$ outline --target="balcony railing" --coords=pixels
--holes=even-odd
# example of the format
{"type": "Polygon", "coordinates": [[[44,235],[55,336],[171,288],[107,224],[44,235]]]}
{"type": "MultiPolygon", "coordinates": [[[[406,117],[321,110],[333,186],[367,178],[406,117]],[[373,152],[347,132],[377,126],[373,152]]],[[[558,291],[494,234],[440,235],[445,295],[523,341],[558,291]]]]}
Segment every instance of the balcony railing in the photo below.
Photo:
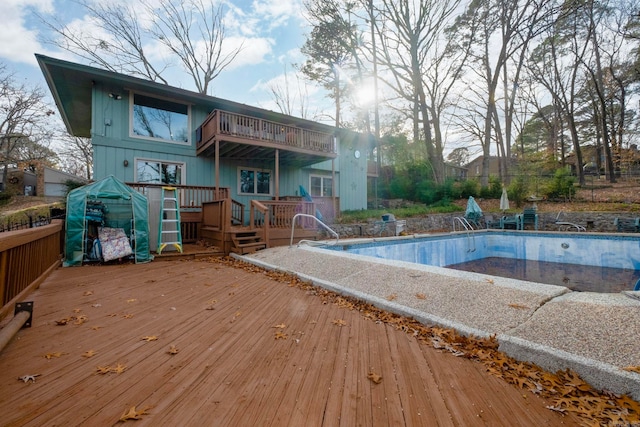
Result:
{"type": "Polygon", "coordinates": [[[336,154],[336,141],[334,135],[330,134],[257,118],[219,110],[214,110],[205,120],[200,128],[197,146],[198,152],[215,138],[222,140],[226,137],[233,141],[240,140],[249,140],[266,142],[284,147],[292,147],[322,153],[336,154]]]}

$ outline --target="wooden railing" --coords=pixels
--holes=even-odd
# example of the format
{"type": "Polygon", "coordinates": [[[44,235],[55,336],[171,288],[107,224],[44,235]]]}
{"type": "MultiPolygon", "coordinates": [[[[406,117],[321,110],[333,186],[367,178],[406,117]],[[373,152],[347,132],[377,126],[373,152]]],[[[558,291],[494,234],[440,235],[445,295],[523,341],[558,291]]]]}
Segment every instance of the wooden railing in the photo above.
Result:
{"type": "Polygon", "coordinates": [[[224,135],[243,139],[263,141],[280,145],[284,147],[294,147],[324,153],[336,153],[337,148],[334,135],[262,119],[219,110],[214,110],[205,120],[198,130],[200,136],[196,146],[198,150],[209,143],[215,136],[224,135]]]}
{"type": "Polygon", "coordinates": [[[269,236],[270,222],[269,208],[263,204],[265,202],[254,200],[252,200],[250,206],[250,218],[249,223],[251,228],[262,228],[263,232],[263,239],[269,248],[269,236]]]}
{"type": "Polygon", "coordinates": [[[0,320],[13,310],[13,305],[25,296],[24,295],[36,287],[53,270],[60,264],[62,251],[63,233],[63,220],[53,220],[51,224],[31,229],[0,233],[0,320]]]}
{"type": "MultiPolygon", "coordinates": [[[[266,224],[270,228],[287,229],[291,229],[293,217],[298,213],[314,215],[315,211],[315,203],[303,201],[280,201],[252,201],[250,213],[250,225],[257,227],[265,227],[266,224]]],[[[315,226],[312,221],[303,219],[302,227],[306,228],[315,226]]]]}
{"type": "MultiPolygon", "coordinates": [[[[204,202],[223,199],[230,197],[230,189],[226,187],[200,186],[176,185],[173,184],[170,186],[178,188],[179,192],[179,196],[180,208],[196,208],[201,207],[204,202]]],[[[166,184],[132,183],[127,183],[127,185],[148,197],[150,188],[161,188],[168,185],[166,184]]]]}
{"type": "Polygon", "coordinates": [[[244,225],[244,204],[243,204],[231,199],[227,198],[209,202],[205,202],[202,206],[202,225],[219,229],[224,230],[232,225],[244,225]]]}

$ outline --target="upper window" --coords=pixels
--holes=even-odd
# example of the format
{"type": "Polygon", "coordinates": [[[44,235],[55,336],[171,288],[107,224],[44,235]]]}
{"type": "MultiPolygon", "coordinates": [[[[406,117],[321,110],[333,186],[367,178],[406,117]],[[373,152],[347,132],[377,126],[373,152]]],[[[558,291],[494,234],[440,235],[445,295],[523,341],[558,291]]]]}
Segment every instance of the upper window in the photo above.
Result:
{"type": "Polygon", "coordinates": [[[168,184],[179,185],[183,183],[183,179],[184,163],[174,163],[152,160],[136,159],[136,182],[141,183],[168,184]]]}
{"type": "Polygon", "coordinates": [[[132,136],[136,137],[153,139],[178,143],[189,143],[189,106],[187,105],[139,94],[133,94],[133,103],[132,136]]]}
{"type": "Polygon", "coordinates": [[[327,176],[315,176],[311,175],[310,178],[310,195],[316,197],[329,197],[333,196],[333,185],[332,178],[327,176]]]}
{"type": "Polygon", "coordinates": [[[267,170],[259,170],[244,168],[238,168],[238,183],[239,185],[238,194],[264,195],[271,195],[271,171],[267,170]]]}

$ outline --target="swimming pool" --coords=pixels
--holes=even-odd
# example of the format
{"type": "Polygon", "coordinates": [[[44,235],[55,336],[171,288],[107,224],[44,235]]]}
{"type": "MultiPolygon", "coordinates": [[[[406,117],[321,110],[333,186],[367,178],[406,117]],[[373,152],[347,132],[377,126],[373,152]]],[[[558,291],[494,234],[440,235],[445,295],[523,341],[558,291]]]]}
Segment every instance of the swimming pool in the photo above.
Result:
{"type": "Polygon", "coordinates": [[[465,232],[433,235],[412,236],[407,238],[375,239],[374,241],[346,243],[329,248],[354,254],[386,259],[410,262],[440,267],[452,267],[475,262],[479,267],[465,270],[551,284],[566,286],[574,290],[585,290],[603,292],[615,292],[625,289],[633,290],[635,283],[640,277],[640,237],[633,236],[597,233],[574,233],[505,231],[483,230],[469,234],[465,232]],[[497,269],[487,270],[488,260],[493,260],[493,264],[498,264],[497,269]],[[604,285],[625,280],[621,286],[610,288],[604,285]],[[534,270],[549,273],[545,275],[533,274],[534,270]],[[516,266],[512,260],[520,260],[525,263],[516,266]],[[561,279],[553,282],[551,276],[561,279]]]}

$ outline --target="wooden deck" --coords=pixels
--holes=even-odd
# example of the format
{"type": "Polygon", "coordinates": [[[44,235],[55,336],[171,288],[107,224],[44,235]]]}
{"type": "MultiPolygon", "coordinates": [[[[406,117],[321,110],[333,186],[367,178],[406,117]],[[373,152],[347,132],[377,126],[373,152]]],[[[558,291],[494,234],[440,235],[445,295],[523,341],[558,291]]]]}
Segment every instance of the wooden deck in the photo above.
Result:
{"type": "Polygon", "coordinates": [[[0,354],[0,426],[84,425],[98,426],[117,425],[121,416],[135,406],[136,411],[147,410],[133,425],[200,426],[536,426],[577,425],[576,418],[545,409],[549,403],[486,372],[484,365],[437,349],[386,323],[372,320],[347,305],[328,302],[316,291],[273,279],[262,272],[236,268],[210,260],[177,260],[147,264],[59,268],[28,299],[35,301],[33,327],[22,330],[0,354]],[[26,375],[37,375],[34,382],[17,380],[26,375]]]}

